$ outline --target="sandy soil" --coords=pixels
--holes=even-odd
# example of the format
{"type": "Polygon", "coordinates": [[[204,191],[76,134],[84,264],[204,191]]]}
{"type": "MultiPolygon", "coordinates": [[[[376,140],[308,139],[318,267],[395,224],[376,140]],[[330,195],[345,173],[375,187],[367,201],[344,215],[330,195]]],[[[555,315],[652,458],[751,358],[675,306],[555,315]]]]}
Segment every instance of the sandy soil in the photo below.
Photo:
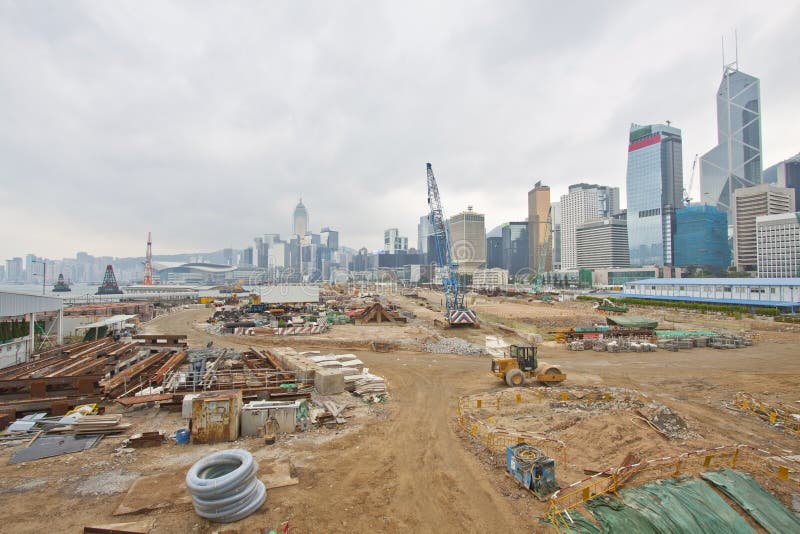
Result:
{"type": "MultiPolygon", "coordinates": [[[[256,514],[232,526],[242,533],[289,522],[292,532],[478,532],[549,531],[537,518],[545,506],[520,489],[498,468],[493,467],[462,433],[456,431],[455,414],[458,396],[501,390],[501,382],[488,372],[488,357],[355,351],[371,369],[389,380],[391,402],[370,409],[344,426],[342,431],[319,431],[267,449],[254,439],[235,444],[252,450],[262,463],[279,456],[290,456],[300,484],[270,491],[265,506],[256,514]]],[[[695,349],[691,351],[617,354],[567,351],[560,347],[544,347],[542,357],[566,370],[569,384],[585,386],[619,386],[639,390],[681,414],[698,437],[686,443],[669,443],[670,450],[693,449],[695,445],[745,443],[775,450],[797,450],[797,439],[771,428],[755,417],[725,408],[739,390],[796,406],[800,363],[797,333],[774,332],[751,348],[732,350],[695,349]]],[[[115,517],[111,515],[124,496],[123,489],[133,474],[152,474],[174,470],[179,477],[192,462],[218,447],[169,445],[132,454],[112,454],[120,439],[108,438],[91,451],[14,466],[4,465],[12,451],[0,448],[0,500],[6,515],[2,532],[41,532],[57,524],[60,532],[79,532],[83,525],[154,517],[157,521],[154,532],[213,532],[221,528],[196,516],[189,505],[183,504],[144,514],[115,517]],[[97,476],[82,487],[108,487],[107,495],[80,494],[79,487],[84,478],[97,476]]],[[[576,424],[560,431],[568,446],[568,464],[558,478],[565,485],[582,468],[597,469],[617,464],[630,448],[646,454],[659,451],[664,442],[660,435],[591,413],[576,424]]],[[[206,309],[191,309],[155,320],[149,328],[165,332],[188,333],[190,346],[203,346],[212,339],[216,346],[240,347],[260,344],[260,339],[212,336],[195,326],[209,316],[206,309]]],[[[537,317],[592,313],[583,303],[571,303],[564,308],[537,303],[514,303],[493,309],[500,319],[537,321],[537,317]]],[[[146,410],[134,414],[136,425],[173,430],[181,421],[146,410]]],[[[476,341],[501,331],[488,327],[445,332],[476,341]]],[[[752,321],[717,320],[732,330],[753,330],[752,321]]],[[[426,322],[439,314],[413,303],[419,320],[426,322]]],[[[283,344],[301,349],[319,342],[294,337],[283,344]]],[[[414,331],[409,327],[381,327],[394,334],[414,331]]]]}

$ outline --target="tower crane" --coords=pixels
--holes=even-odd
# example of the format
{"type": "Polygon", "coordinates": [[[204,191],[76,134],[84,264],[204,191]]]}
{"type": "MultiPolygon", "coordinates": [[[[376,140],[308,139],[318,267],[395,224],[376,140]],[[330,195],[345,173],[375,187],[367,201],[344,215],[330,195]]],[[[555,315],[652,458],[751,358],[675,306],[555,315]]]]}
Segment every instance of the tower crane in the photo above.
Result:
{"type": "Polygon", "coordinates": [[[453,261],[450,244],[449,232],[445,222],[437,183],[430,163],[427,163],[427,181],[428,203],[430,212],[429,217],[435,239],[436,258],[441,274],[446,307],[445,314],[445,321],[448,326],[477,326],[478,321],[475,311],[466,307],[464,303],[464,295],[460,293],[460,286],[456,273],[458,265],[453,261]]]}
{"type": "Polygon", "coordinates": [[[683,194],[684,198],[683,199],[684,205],[687,206],[689,205],[692,199],[689,196],[693,186],[696,167],[698,156],[698,154],[695,154],[693,162],[692,167],[688,189],[684,187],[683,194]]]}
{"type": "Polygon", "coordinates": [[[153,278],[152,255],[152,247],[151,234],[149,231],[146,252],[146,259],[144,263],[143,285],[148,286],[153,285],[153,278]]]}

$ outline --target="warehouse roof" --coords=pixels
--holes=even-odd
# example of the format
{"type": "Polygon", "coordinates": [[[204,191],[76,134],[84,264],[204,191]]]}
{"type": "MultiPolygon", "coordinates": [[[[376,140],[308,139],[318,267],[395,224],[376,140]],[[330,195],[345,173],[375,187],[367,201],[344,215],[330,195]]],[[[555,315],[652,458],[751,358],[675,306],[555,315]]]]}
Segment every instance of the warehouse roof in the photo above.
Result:
{"type": "Polygon", "coordinates": [[[800,286],[800,278],[650,278],[626,282],[626,286],[635,285],[716,285],[739,286],[800,286]]]}
{"type": "Polygon", "coordinates": [[[96,322],[90,324],[78,326],[76,330],[95,328],[99,328],[105,326],[109,326],[117,324],[124,323],[129,320],[138,316],[134,315],[113,315],[115,316],[108,317],[96,322]]]}
{"type": "Polygon", "coordinates": [[[57,311],[63,308],[63,301],[59,298],[20,293],[0,291],[0,317],[8,317],[21,316],[30,313],[38,313],[50,311],[57,311]]]}

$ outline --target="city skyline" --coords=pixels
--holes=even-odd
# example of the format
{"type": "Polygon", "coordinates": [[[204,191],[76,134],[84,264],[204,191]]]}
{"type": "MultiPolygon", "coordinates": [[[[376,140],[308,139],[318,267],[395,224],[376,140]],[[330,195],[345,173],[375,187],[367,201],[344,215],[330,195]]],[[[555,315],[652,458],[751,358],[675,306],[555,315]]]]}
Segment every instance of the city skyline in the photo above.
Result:
{"type": "Polygon", "coordinates": [[[785,51],[797,49],[800,7],[788,2],[762,6],[724,2],[655,8],[634,4],[608,6],[586,3],[580,8],[526,5],[445,6],[412,8],[380,3],[352,10],[322,5],[314,16],[288,7],[248,4],[230,8],[169,3],[131,7],[57,3],[5,4],[0,10],[0,63],[13,75],[0,80],[6,124],[0,148],[4,177],[0,190],[0,209],[24,231],[2,231],[0,259],[35,251],[62,258],[82,249],[94,255],[128,256],[139,252],[145,233],[152,230],[161,253],[243,247],[252,234],[266,230],[288,235],[291,221],[285,215],[301,192],[316,221],[325,221],[340,230],[344,244],[355,248],[380,241],[371,228],[399,227],[400,235],[411,236],[426,205],[424,162],[436,163],[446,216],[472,205],[487,217],[486,227],[525,218],[524,195],[539,179],[550,186],[558,199],[572,183],[587,181],[619,188],[625,181],[625,152],[619,145],[631,121],[679,123],[684,135],[684,168],[687,173],[694,153],[705,153],[717,144],[714,96],[721,74],[719,37],[726,34],[731,57],[733,28],[739,28],[739,67],[761,80],[762,163],[765,167],[797,154],[800,126],[794,120],[799,72],[785,68],[785,51]],[[152,48],[139,38],[146,29],[160,45],[152,48]],[[654,57],[650,43],[671,42],[654,57]],[[91,210],[77,210],[92,195],[91,210]]]}

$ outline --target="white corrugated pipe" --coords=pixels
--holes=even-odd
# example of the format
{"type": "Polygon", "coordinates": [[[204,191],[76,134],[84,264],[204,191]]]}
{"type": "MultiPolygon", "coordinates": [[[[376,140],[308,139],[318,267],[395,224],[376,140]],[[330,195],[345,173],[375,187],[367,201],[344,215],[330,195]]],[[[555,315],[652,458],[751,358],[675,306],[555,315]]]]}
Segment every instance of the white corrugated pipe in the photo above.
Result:
{"type": "Polygon", "coordinates": [[[192,498],[196,514],[215,522],[224,523],[235,522],[248,516],[257,510],[266,499],[266,490],[264,484],[256,478],[257,464],[250,453],[244,450],[234,449],[215,453],[201,459],[192,466],[186,476],[186,483],[192,498]]]}

